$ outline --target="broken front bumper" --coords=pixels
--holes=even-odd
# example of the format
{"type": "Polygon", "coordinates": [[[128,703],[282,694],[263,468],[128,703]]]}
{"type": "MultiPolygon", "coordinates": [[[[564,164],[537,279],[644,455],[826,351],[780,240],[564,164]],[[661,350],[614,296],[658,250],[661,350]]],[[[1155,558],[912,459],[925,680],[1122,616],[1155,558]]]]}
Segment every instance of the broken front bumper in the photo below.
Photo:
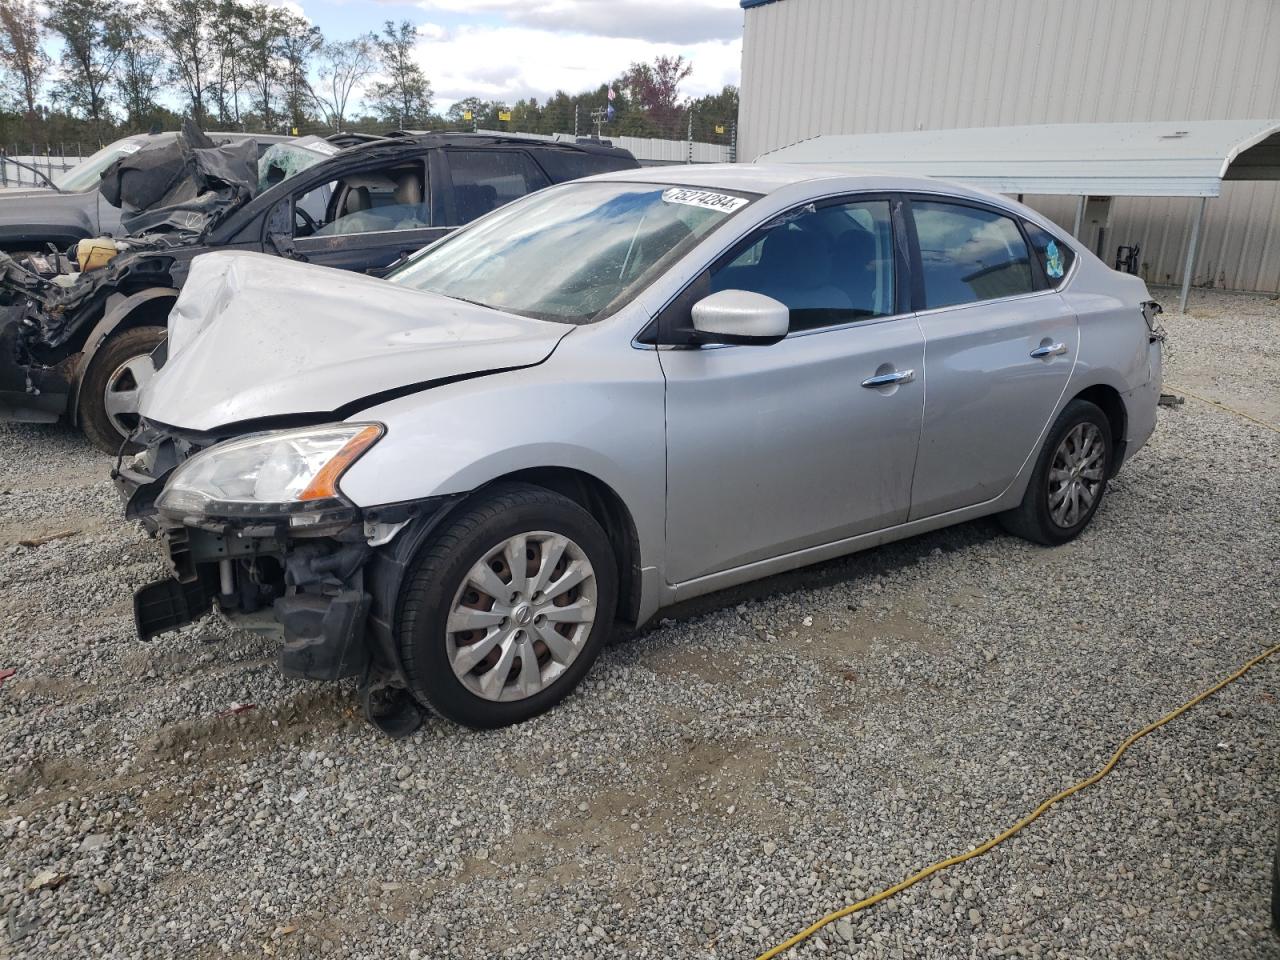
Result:
{"type": "Polygon", "coordinates": [[[401,587],[420,544],[459,498],[446,497],[361,511],[354,508],[321,531],[293,529],[285,521],[196,522],[157,515],[156,522],[174,575],[140,588],[134,596],[134,617],[138,636],[144,640],[196,621],[216,607],[232,624],[280,638],[279,667],[286,675],[317,680],[362,678],[362,686],[403,688],[407,685],[394,629],[395,613],[401,587]]]}
{"type": "Polygon", "coordinates": [[[23,342],[19,321],[5,315],[12,312],[12,308],[0,313],[0,419],[27,422],[54,422],[67,411],[71,390],[71,377],[79,355],[74,355],[54,366],[42,366],[27,355],[23,342]]]}

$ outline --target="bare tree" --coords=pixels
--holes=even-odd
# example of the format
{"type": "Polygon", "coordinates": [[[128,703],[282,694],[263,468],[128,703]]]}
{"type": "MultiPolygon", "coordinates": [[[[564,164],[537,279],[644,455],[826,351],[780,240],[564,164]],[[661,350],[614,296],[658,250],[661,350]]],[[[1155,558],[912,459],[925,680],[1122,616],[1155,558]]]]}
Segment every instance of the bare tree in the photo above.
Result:
{"type": "Polygon", "coordinates": [[[13,74],[21,90],[20,102],[29,118],[35,115],[40,88],[51,62],[42,45],[43,29],[35,0],[0,0],[0,66],[6,74],[13,74]]]}
{"type": "Polygon", "coordinates": [[[324,115],[326,123],[337,133],[344,127],[348,106],[357,88],[378,69],[374,34],[370,34],[349,40],[326,44],[319,52],[319,84],[312,88],[312,98],[324,115]]]}

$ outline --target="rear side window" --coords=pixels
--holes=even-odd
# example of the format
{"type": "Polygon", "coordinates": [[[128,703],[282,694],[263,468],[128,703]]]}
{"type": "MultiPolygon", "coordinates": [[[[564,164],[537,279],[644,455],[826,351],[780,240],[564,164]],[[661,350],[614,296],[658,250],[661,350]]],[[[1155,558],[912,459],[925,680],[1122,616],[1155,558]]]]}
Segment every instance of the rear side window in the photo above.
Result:
{"type": "Polygon", "coordinates": [[[637,168],[638,164],[634,159],[622,153],[598,153],[560,147],[536,149],[534,156],[553,182],[558,183],[597,174],[637,168]]]}
{"type": "Polygon", "coordinates": [[[1042,228],[1028,221],[1023,221],[1023,226],[1051,287],[1059,286],[1071,268],[1075,255],[1069,246],[1042,228]]]}
{"type": "Polygon", "coordinates": [[[525,195],[550,185],[548,178],[526,153],[519,151],[500,150],[486,151],[450,150],[448,156],[454,191],[457,226],[463,225],[525,195]]]}
{"type": "Polygon", "coordinates": [[[1005,297],[1032,292],[1035,288],[1027,247],[1017,223],[1011,218],[986,209],[944,202],[911,201],[921,258],[926,309],[943,307],[1005,297]]]}

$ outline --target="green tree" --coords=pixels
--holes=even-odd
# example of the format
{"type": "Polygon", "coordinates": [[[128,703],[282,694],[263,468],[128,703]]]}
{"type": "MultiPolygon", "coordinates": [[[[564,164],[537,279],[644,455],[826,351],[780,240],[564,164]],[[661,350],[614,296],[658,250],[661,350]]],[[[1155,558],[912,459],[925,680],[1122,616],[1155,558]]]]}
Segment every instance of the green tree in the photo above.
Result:
{"type": "Polygon", "coordinates": [[[112,17],[107,36],[107,44],[115,53],[114,87],[130,127],[140,128],[150,123],[157,116],[158,106],[156,98],[159,90],[163,57],[154,39],[145,29],[145,18],[139,5],[130,5],[123,9],[120,16],[112,17]]]}
{"type": "Polygon", "coordinates": [[[286,12],[283,35],[280,40],[279,52],[281,64],[284,110],[289,120],[291,128],[300,129],[309,121],[309,109],[313,101],[309,75],[312,59],[325,44],[321,30],[295,14],[286,12]]]}
{"type": "Polygon", "coordinates": [[[416,30],[410,21],[401,21],[398,25],[388,20],[376,41],[383,74],[386,79],[375,83],[371,90],[369,100],[374,113],[386,122],[405,128],[421,127],[429,124],[433,93],[431,86],[421,68],[413,57],[413,51],[416,41],[416,30]]]}
{"type": "Polygon", "coordinates": [[[0,0],[0,70],[4,75],[16,78],[16,84],[11,87],[6,80],[5,89],[18,90],[17,105],[24,110],[29,119],[35,117],[40,88],[50,65],[50,60],[42,45],[43,29],[35,0],[0,0]]]}
{"type": "Polygon", "coordinates": [[[211,111],[216,112],[219,127],[242,127],[242,93],[247,82],[246,72],[245,37],[248,30],[248,8],[237,0],[218,0],[215,14],[209,25],[210,76],[208,90],[211,111]]]}
{"type": "Polygon", "coordinates": [[[100,129],[104,120],[110,120],[106,96],[120,50],[110,43],[118,13],[110,0],[52,0],[46,22],[48,29],[62,38],[63,46],[60,64],[62,76],[57,88],[59,98],[74,110],[80,111],[92,124],[95,129],[100,129]]]}
{"type": "Polygon", "coordinates": [[[202,128],[207,122],[206,102],[211,82],[211,69],[218,56],[212,40],[212,26],[219,11],[204,0],[166,0],[156,13],[155,26],[168,55],[168,77],[170,82],[180,85],[187,100],[191,117],[202,128]]]}

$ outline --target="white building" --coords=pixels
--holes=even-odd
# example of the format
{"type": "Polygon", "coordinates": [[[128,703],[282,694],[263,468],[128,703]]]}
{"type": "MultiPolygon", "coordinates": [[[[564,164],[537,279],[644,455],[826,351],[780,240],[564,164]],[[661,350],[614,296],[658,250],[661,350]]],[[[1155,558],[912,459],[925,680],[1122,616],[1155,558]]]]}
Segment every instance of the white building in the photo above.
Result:
{"type": "MultiPolygon", "coordinates": [[[[739,125],[739,156],[744,159],[821,134],[867,133],[1024,124],[1165,120],[1214,120],[1280,117],[1280,0],[853,0],[741,0],[746,16],[739,125]]],[[[1280,182],[1223,182],[1221,196],[1209,201],[1193,273],[1193,283],[1280,293],[1280,182]]],[[[1106,241],[1108,261],[1119,244],[1141,244],[1141,272],[1150,282],[1180,282],[1188,236],[1199,200],[1176,198],[1116,198],[1106,241]]],[[[1023,198],[1070,230],[1077,205],[1067,197],[1023,198]]]]}

